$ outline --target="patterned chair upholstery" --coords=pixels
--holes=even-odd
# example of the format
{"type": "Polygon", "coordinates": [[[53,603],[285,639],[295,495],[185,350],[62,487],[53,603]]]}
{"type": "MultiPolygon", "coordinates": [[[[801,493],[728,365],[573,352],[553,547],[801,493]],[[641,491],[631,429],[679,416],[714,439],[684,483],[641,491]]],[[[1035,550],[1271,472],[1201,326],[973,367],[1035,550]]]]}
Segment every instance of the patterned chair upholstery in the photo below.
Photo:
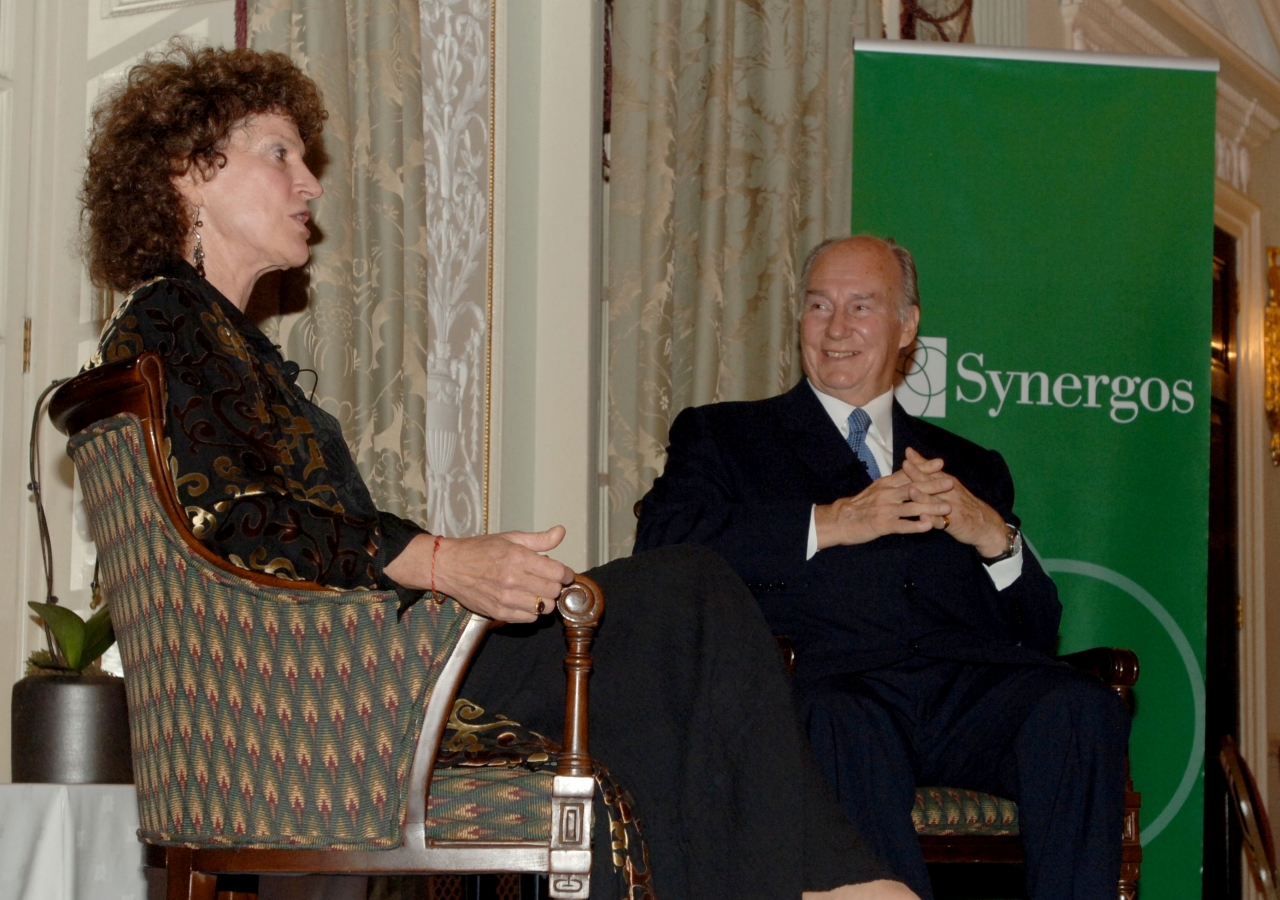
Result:
{"type": "Polygon", "coordinates": [[[169,897],[215,898],[217,873],[300,873],[549,872],[552,897],[587,897],[591,861],[592,799],[599,774],[586,753],[586,716],[590,645],[604,603],[597,586],[582,577],[558,598],[570,648],[564,749],[542,738],[519,737],[524,752],[478,739],[453,697],[489,622],[451,601],[417,603],[398,619],[394,592],[332,590],[239,569],[215,556],[192,536],[163,461],[163,370],[158,356],[150,353],[87,372],[58,390],[50,409],[56,425],[68,435],[99,554],[99,582],[110,607],[125,669],[141,829],[149,860],[168,867],[169,897]],[[451,723],[451,741],[436,764],[443,733],[451,723]]]}
{"type": "Polygon", "coordinates": [[[1009,800],[993,795],[971,790],[941,787],[919,787],[912,811],[913,824],[918,835],[982,835],[1011,836],[1019,834],[1017,805],[1009,800]]]}

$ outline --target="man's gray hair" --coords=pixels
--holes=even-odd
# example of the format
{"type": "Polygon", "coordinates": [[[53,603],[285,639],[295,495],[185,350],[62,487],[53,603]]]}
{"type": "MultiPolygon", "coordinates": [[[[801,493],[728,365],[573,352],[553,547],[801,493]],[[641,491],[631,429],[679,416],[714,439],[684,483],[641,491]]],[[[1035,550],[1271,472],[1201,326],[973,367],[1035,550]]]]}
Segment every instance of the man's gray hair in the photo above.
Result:
{"type": "Polygon", "coordinates": [[[806,257],[802,265],[800,281],[800,310],[803,315],[811,272],[820,257],[834,245],[857,237],[868,238],[878,241],[888,248],[899,264],[902,280],[902,295],[899,299],[899,313],[902,321],[906,321],[909,309],[913,306],[920,307],[916,266],[909,250],[892,239],[863,234],[851,236],[828,238],[813,248],[806,257]]]}

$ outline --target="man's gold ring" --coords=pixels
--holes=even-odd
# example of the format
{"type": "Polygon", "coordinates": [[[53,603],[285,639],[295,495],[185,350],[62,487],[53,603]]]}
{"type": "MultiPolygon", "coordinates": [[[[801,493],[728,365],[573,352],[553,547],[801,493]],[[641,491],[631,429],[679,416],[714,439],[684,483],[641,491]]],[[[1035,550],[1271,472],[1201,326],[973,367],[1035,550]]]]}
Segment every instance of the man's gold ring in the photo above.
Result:
{"type": "Polygon", "coordinates": [[[947,530],[951,523],[950,517],[946,515],[942,516],[943,522],[943,530],[947,530]]]}
{"type": "Polygon", "coordinates": [[[536,605],[535,610],[536,615],[541,616],[544,612],[545,608],[545,604],[544,600],[540,597],[534,597],[537,601],[536,605]]]}

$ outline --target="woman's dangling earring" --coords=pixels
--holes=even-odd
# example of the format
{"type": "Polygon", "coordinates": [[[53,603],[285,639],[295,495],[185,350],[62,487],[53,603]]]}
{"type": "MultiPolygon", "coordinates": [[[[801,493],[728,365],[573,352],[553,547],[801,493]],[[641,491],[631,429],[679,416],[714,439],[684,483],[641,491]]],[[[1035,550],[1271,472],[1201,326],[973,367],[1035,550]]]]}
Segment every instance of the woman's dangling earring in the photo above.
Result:
{"type": "MultiPolygon", "coordinates": [[[[203,263],[205,256],[202,246],[202,239],[198,230],[194,231],[195,245],[193,255],[193,263],[197,273],[201,278],[205,278],[205,271],[203,263]]],[[[195,229],[204,226],[198,210],[194,226],[195,229]]]]}

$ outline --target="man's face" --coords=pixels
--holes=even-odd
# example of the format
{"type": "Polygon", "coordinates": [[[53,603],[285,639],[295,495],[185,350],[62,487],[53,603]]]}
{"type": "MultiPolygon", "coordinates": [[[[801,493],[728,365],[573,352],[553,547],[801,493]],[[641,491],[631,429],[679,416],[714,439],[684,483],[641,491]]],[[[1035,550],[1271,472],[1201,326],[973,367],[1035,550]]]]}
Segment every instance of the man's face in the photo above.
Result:
{"type": "Polygon", "coordinates": [[[919,318],[919,308],[911,305],[905,322],[901,319],[898,302],[902,291],[901,268],[889,248],[874,239],[854,238],[832,246],[818,259],[811,270],[800,329],[803,371],[818,390],[860,407],[892,387],[899,351],[914,341],[919,318]]]}

